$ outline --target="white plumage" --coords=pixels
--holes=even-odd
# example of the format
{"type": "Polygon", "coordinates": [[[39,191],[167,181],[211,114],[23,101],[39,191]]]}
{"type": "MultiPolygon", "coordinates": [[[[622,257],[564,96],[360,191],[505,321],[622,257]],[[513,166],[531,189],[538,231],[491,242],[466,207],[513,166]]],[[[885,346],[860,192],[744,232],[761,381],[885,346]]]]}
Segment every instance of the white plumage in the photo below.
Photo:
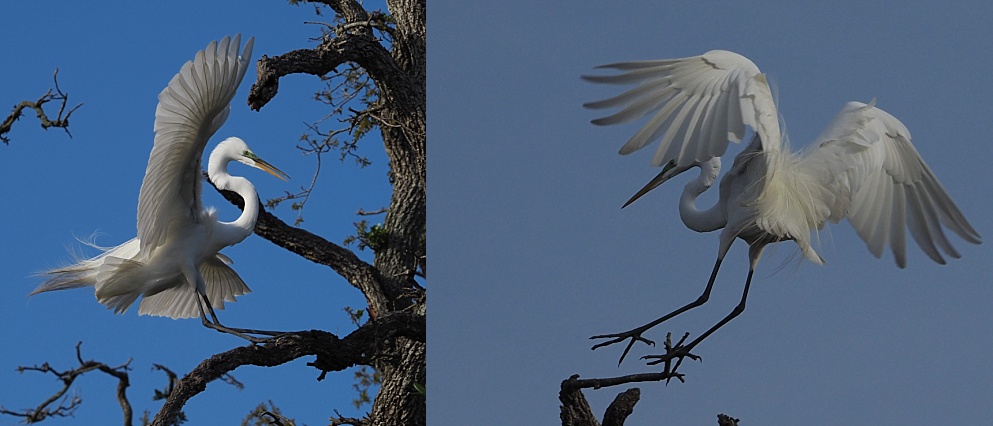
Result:
{"type": "Polygon", "coordinates": [[[237,192],[245,201],[245,209],[235,222],[220,222],[214,209],[201,206],[201,159],[206,142],[223,125],[230,111],[230,103],[248,68],[254,39],[249,39],[240,54],[240,35],[210,43],[205,50],[199,51],[193,61],[187,62],[159,95],[154,124],[155,137],[139,196],[137,220],[138,236],[93,258],[81,260],[74,264],[44,272],[49,278],[30,294],[93,285],[98,301],[118,313],[123,313],[142,295],[138,313],[176,318],[203,317],[204,309],[198,297],[204,297],[211,314],[250,290],[230,265],[231,261],[218,250],[240,242],[252,233],[258,212],[257,194],[248,179],[228,175],[227,164],[233,160],[258,168],[283,179],[285,175],[256,156],[240,138],[229,138],[220,143],[211,153],[208,163],[208,175],[217,187],[237,192]]]}
{"type": "Polygon", "coordinates": [[[594,83],[638,85],[615,97],[583,105],[591,109],[620,108],[615,114],[593,120],[598,125],[624,124],[647,116],[647,121],[619,151],[625,155],[660,140],[651,164],[666,167],[631,199],[630,203],[667,180],[691,168],[700,168],[700,176],[686,185],[679,205],[681,218],[688,228],[701,232],[722,229],[716,264],[704,294],[696,301],[645,326],[623,333],[595,337],[612,339],[593,348],[632,339],[624,355],[642,332],[707,300],[722,259],[736,238],[743,238],[749,245],[750,269],[741,303],[727,318],[686,346],[687,350],[742,311],[753,271],[766,244],[793,239],[806,258],[819,265],[824,261],[811,246],[811,236],[827,222],[847,218],[876,258],[889,246],[899,267],[906,266],[906,232],[932,260],[944,265],[946,256],[960,257],[944,233],[948,229],[967,242],[980,244],[980,236],[964,217],[912,145],[909,131],[898,119],[873,105],[850,101],[812,145],[800,152],[791,152],[779,130],[779,115],[765,77],[751,60],[732,52],[715,50],[699,56],[677,59],[612,64],[599,67],[621,71],[614,75],[582,77],[594,83]],[[741,142],[747,126],[753,129],[754,137],[721,180],[719,201],[707,211],[695,207],[696,198],[710,187],[719,175],[721,160],[731,142],[741,142]]]}

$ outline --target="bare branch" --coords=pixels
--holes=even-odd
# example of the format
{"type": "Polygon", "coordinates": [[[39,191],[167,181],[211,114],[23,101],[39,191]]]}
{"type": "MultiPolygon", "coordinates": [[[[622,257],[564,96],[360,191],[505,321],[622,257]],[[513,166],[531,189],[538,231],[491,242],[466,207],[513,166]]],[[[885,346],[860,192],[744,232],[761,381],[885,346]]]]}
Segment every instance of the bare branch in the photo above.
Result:
{"type": "MultiPolygon", "coordinates": [[[[258,235],[281,247],[316,263],[328,266],[347,280],[350,284],[363,292],[369,305],[371,318],[376,318],[379,312],[386,312],[387,301],[377,288],[379,275],[374,267],[358,258],[353,252],[306,230],[288,225],[277,217],[261,208],[254,232],[258,235]]],[[[231,191],[219,191],[228,201],[242,209],[244,205],[240,195],[231,191]]]]}
{"type": "Polygon", "coordinates": [[[24,418],[24,422],[29,423],[39,422],[49,417],[71,417],[82,402],[82,398],[77,395],[67,396],[67,392],[77,378],[88,372],[96,370],[101,371],[118,379],[117,398],[122,409],[124,426],[132,425],[132,408],[126,396],[126,390],[129,385],[128,369],[132,359],[117,367],[111,367],[104,363],[91,360],[83,361],[80,349],[82,342],[78,342],[76,346],[76,356],[80,366],[74,369],[63,371],[59,371],[51,367],[47,362],[39,366],[22,366],[17,368],[17,372],[34,371],[53,374],[63,383],[63,387],[35,408],[18,411],[13,411],[0,407],[0,414],[10,415],[24,418]],[[59,405],[51,407],[57,400],[59,405]]]}
{"type": "Polygon", "coordinates": [[[371,424],[370,419],[366,418],[361,419],[348,417],[343,417],[336,409],[335,411],[336,417],[331,417],[329,425],[334,426],[340,426],[344,425],[357,426],[367,426],[371,424]]]}
{"type": "Polygon", "coordinates": [[[52,89],[49,89],[44,95],[34,102],[25,100],[15,106],[9,116],[0,123],[0,143],[9,144],[10,139],[5,135],[10,132],[14,122],[20,118],[24,109],[34,109],[42,127],[45,130],[52,127],[63,128],[67,134],[71,138],[71,134],[68,129],[70,116],[77,109],[84,104],[81,103],[66,111],[66,107],[68,102],[68,94],[61,91],[57,79],[58,69],[56,69],[53,76],[56,93],[52,94],[52,89]],[[58,113],[54,120],[49,119],[43,108],[43,105],[53,100],[62,101],[58,113]]]}
{"type": "MultiPolygon", "coordinates": [[[[254,110],[258,110],[272,99],[278,91],[278,83],[280,78],[287,75],[300,73],[322,76],[335,71],[337,67],[348,62],[354,62],[367,71],[385,97],[403,103],[404,110],[415,110],[424,104],[424,91],[417,82],[399,68],[386,48],[370,33],[355,33],[336,29],[336,36],[327,38],[316,49],[302,49],[293,51],[271,58],[265,55],[260,58],[257,65],[258,77],[251,89],[248,99],[249,106],[254,110]]],[[[368,21],[368,14],[363,10],[361,20],[354,20],[345,15],[345,23],[338,28],[368,21]]],[[[346,1],[337,3],[352,3],[346,1]]]]}
{"type": "Polygon", "coordinates": [[[388,212],[388,208],[384,207],[373,211],[368,211],[368,212],[362,209],[359,209],[356,213],[357,215],[362,216],[369,216],[382,214],[388,212]]]}
{"type": "Polygon", "coordinates": [[[307,364],[321,371],[317,379],[322,380],[328,372],[340,371],[355,365],[371,365],[375,359],[380,359],[379,352],[384,342],[401,336],[421,342],[425,342],[426,324],[424,316],[405,313],[394,313],[369,322],[342,339],[330,333],[318,330],[304,331],[278,336],[265,344],[240,347],[213,356],[204,361],[178,382],[152,423],[161,426],[171,424],[182,408],[189,399],[205,390],[208,383],[244,365],[253,365],[265,367],[277,366],[304,356],[316,355],[316,360],[307,364]]]}

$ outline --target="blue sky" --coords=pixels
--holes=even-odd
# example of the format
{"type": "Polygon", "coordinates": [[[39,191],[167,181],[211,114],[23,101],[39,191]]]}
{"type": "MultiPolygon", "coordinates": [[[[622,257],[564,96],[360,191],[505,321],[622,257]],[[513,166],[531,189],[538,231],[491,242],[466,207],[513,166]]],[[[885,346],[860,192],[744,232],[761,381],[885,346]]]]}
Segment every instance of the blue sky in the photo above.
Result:
{"type": "MultiPolygon", "coordinates": [[[[6,61],[0,82],[0,101],[10,106],[24,99],[36,99],[52,85],[52,72],[58,67],[60,85],[73,102],[86,103],[71,117],[72,140],[57,128],[43,132],[30,112],[15,125],[10,146],[0,146],[0,179],[4,202],[2,231],[5,243],[0,263],[6,278],[0,288],[0,323],[5,325],[5,343],[0,353],[0,404],[9,409],[32,408],[59,388],[53,377],[14,371],[17,366],[46,362],[61,370],[75,366],[74,343],[83,341],[83,357],[117,365],[133,358],[129,396],[138,417],[144,409],[156,413],[161,403],[151,402],[152,390],[166,386],[165,374],[150,371],[153,363],[161,363],[183,375],[208,356],[245,344],[242,340],[204,329],[198,320],[175,320],[137,315],[136,309],[117,317],[96,302],[90,289],[26,296],[41,280],[32,274],[70,260],[68,248],[80,246],[73,240],[99,231],[98,244],[113,246],[134,237],[138,191],[151,147],[156,96],[185,62],[211,41],[237,33],[256,37],[253,61],[263,54],[272,56],[311,46],[321,27],[304,22],[329,20],[331,15],[315,16],[311,6],[294,7],[280,1],[131,3],[83,3],[62,1],[10,3],[0,15],[0,38],[8,41],[3,49],[6,61]]],[[[319,328],[343,335],[354,329],[341,307],[365,308],[363,296],[328,268],[315,265],[254,236],[225,252],[253,291],[217,314],[229,326],[282,330],[319,328]]],[[[232,115],[207,148],[229,135],[243,137],[255,152],[293,177],[286,183],[250,168],[232,165],[230,173],[250,178],[264,199],[308,186],[316,166],[312,157],[303,157],[295,147],[307,124],[323,117],[327,110],[311,98],[322,86],[314,76],[292,76],[281,80],[279,96],[259,113],[248,110],[245,99],[256,72],[252,65],[233,104],[232,115]]],[[[277,368],[242,368],[233,373],[247,388],[241,390],[216,382],[184,408],[193,424],[238,422],[258,403],[271,399],[286,414],[308,424],[325,424],[334,407],[347,417],[363,414],[352,408],[352,372],[333,374],[321,383],[305,358],[277,368]]],[[[372,138],[361,151],[375,162],[361,171],[350,161],[338,162],[335,156],[326,156],[319,182],[306,211],[304,227],[337,243],[352,233],[356,209],[377,210],[390,201],[382,143],[372,138]]],[[[84,398],[75,419],[107,424],[118,423],[121,414],[113,395],[116,380],[95,372],[78,380],[73,390],[84,398]]],[[[219,207],[221,220],[232,220],[240,212],[207,188],[203,203],[219,207]]],[[[296,215],[286,204],[275,213],[291,224],[296,215]]],[[[46,424],[74,424],[74,419],[51,419],[46,424]]],[[[16,424],[14,417],[0,417],[0,424],[16,424]]],[[[368,251],[359,254],[371,261],[368,251]]]]}
{"type": "MultiPolygon", "coordinates": [[[[619,369],[620,346],[590,351],[590,335],[630,330],[694,299],[703,290],[717,251],[717,235],[687,231],[677,217],[678,196],[689,176],[681,176],[621,211],[624,202],[659,171],[649,165],[652,149],[622,157],[616,153],[638,125],[597,128],[588,122],[599,115],[580,106],[616,93],[618,89],[581,82],[578,76],[609,62],[693,56],[714,49],[730,49],[751,58],[773,81],[788,134],[797,149],[812,141],[847,101],[876,102],[908,126],[916,147],[987,244],[977,246],[953,240],[964,257],[938,266],[913,247],[905,270],[897,269],[890,253],[876,260],[846,222],[822,230],[818,250],[828,263],[823,268],[804,261],[791,242],[768,249],[756,273],[746,312],[696,348],[703,361],[683,364],[688,383],[646,383],[629,424],[714,424],[716,414],[725,412],[750,424],[981,424],[993,415],[993,374],[988,367],[993,341],[990,237],[993,233],[986,173],[993,149],[985,137],[993,132],[992,28],[993,6],[986,2],[681,2],[484,2],[467,9],[462,2],[432,1],[430,18],[429,81],[430,140],[429,249],[432,259],[429,373],[431,424],[557,424],[559,382],[575,373],[587,378],[653,371],[637,358],[661,350],[638,345],[619,369]]],[[[660,342],[667,331],[700,333],[720,319],[737,303],[747,270],[745,245],[737,241],[726,258],[709,303],[645,335],[660,342]]],[[[624,387],[585,392],[598,415],[624,387]]]]}

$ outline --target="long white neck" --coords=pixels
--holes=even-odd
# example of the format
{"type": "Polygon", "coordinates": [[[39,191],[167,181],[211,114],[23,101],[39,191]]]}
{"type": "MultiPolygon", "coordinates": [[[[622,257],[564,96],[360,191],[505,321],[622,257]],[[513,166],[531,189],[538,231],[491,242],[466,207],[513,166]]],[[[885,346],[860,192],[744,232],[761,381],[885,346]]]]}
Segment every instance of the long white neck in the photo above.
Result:
{"type": "Polygon", "coordinates": [[[712,207],[706,210],[699,210],[696,206],[696,201],[699,195],[708,190],[718,176],[720,169],[720,158],[716,157],[699,165],[700,175],[686,185],[680,199],[679,208],[680,218],[687,227],[698,232],[709,232],[725,227],[727,220],[723,206],[724,200],[720,200],[712,207]]]}
{"type": "Polygon", "coordinates": [[[234,222],[218,222],[215,232],[219,232],[215,240],[226,245],[232,245],[240,242],[252,234],[258,215],[258,197],[253,185],[245,178],[238,176],[231,176],[227,171],[227,165],[232,159],[216,149],[210,156],[207,169],[209,178],[218,189],[234,191],[241,196],[244,201],[244,208],[240,216],[234,222]]]}

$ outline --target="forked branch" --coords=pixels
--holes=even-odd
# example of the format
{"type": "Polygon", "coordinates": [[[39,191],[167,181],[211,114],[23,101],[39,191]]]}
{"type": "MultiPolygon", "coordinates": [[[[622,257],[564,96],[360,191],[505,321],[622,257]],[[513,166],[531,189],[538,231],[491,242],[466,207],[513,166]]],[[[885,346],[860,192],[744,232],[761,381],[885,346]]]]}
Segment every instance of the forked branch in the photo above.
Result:
{"type": "Polygon", "coordinates": [[[57,377],[63,383],[63,387],[35,408],[15,411],[0,407],[0,414],[9,415],[23,418],[24,423],[36,423],[51,417],[68,417],[73,415],[76,409],[82,402],[82,398],[75,394],[68,396],[68,391],[76,379],[86,373],[96,370],[103,372],[118,379],[118,383],[116,395],[122,409],[124,426],[132,425],[132,408],[126,396],[126,389],[130,385],[128,373],[130,367],[131,359],[118,367],[111,367],[104,363],[91,360],[83,361],[80,349],[82,342],[78,342],[76,346],[76,356],[80,366],[71,370],[60,371],[53,368],[46,362],[39,366],[21,366],[17,368],[17,372],[34,371],[45,373],[49,373],[57,377]]]}
{"type": "Polygon", "coordinates": [[[6,135],[10,132],[14,122],[18,120],[22,115],[25,109],[34,109],[43,129],[47,130],[48,128],[55,127],[64,129],[71,139],[71,134],[68,129],[70,116],[76,110],[84,104],[81,103],[67,110],[66,109],[68,102],[68,94],[63,92],[60,88],[57,81],[58,69],[56,69],[53,76],[55,90],[54,94],[50,88],[42,97],[35,101],[31,101],[25,100],[16,105],[8,117],[6,117],[0,125],[0,143],[9,144],[10,140],[6,135]],[[54,100],[61,102],[58,113],[55,119],[50,119],[43,108],[44,104],[54,100]]]}

